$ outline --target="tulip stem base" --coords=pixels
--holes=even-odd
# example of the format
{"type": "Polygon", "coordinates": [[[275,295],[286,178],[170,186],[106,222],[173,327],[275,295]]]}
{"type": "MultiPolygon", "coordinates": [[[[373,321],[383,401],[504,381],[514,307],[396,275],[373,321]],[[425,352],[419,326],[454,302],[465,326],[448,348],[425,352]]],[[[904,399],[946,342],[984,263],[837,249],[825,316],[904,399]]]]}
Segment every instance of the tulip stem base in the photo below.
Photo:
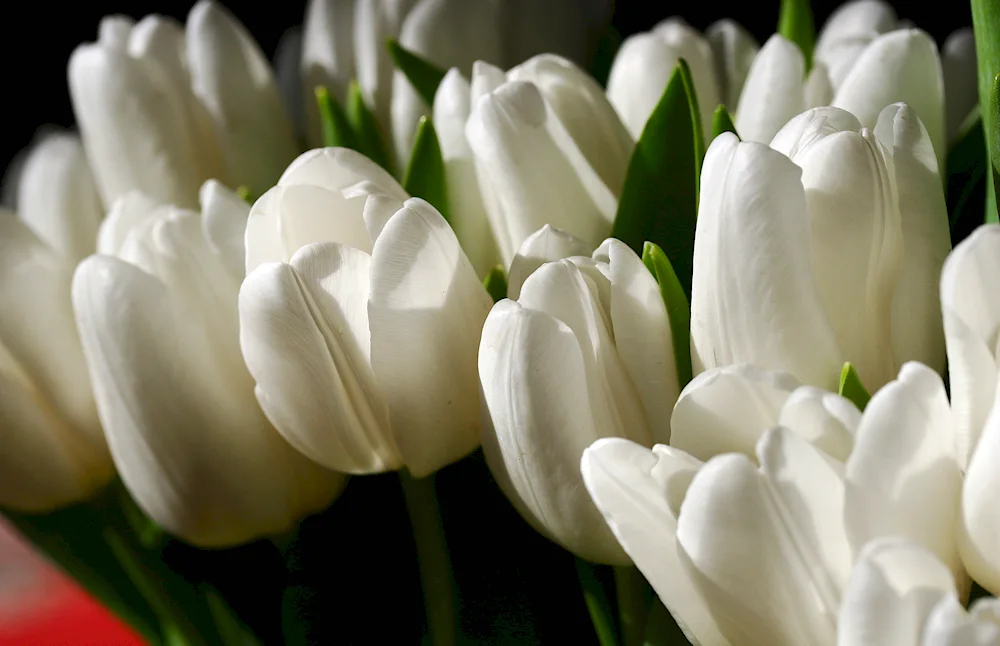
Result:
{"type": "Polygon", "coordinates": [[[440,510],[434,488],[433,476],[419,479],[412,476],[405,470],[400,472],[400,479],[414,535],[431,643],[435,646],[454,646],[456,642],[456,616],[454,584],[440,510]]]}
{"type": "Polygon", "coordinates": [[[642,646],[645,642],[645,630],[648,617],[651,599],[649,587],[641,573],[634,566],[614,567],[615,580],[623,646],[642,646]]]}

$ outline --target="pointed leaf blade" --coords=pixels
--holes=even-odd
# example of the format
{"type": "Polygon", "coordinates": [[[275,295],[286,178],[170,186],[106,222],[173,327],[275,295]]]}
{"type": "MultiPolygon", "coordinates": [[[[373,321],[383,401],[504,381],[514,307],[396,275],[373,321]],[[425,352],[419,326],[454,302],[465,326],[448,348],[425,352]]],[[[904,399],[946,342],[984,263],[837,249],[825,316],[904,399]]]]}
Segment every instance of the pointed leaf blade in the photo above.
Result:
{"type": "Polygon", "coordinates": [[[446,220],[450,221],[444,161],[436,131],[431,120],[422,116],[418,126],[413,147],[403,180],[403,187],[411,196],[420,197],[435,207],[446,220]]]}
{"type": "Polygon", "coordinates": [[[871,398],[870,395],[862,383],[858,374],[851,363],[847,362],[843,366],[840,378],[839,387],[839,394],[852,402],[863,412],[871,398]]]}
{"type": "Polygon", "coordinates": [[[445,75],[445,71],[421,57],[403,47],[395,39],[389,39],[386,44],[395,65],[407,78],[411,84],[428,106],[433,106],[434,98],[438,87],[445,75]]]}

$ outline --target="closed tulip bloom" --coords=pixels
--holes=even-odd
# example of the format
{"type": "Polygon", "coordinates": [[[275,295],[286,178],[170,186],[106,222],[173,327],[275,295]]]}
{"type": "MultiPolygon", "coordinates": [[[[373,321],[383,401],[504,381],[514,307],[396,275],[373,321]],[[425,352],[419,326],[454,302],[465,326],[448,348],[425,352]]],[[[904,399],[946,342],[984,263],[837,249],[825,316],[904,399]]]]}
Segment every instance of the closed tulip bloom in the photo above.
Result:
{"type": "Polygon", "coordinates": [[[300,517],[324,508],[341,488],[344,476],[321,468],[290,447],[268,422],[253,397],[253,382],[240,355],[237,298],[241,275],[237,246],[248,213],[245,203],[220,185],[209,181],[202,190],[202,214],[169,206],[142,213],[139,200],[113,212],[105,228],[116,231],[120,246],[117,256],[95,255],[80,264],[73,280],[73,302],[102,423],[119,475],[141,508],[168,531],[194,544],[208,547],[225,546],[288,530],[300,517]]]}
{"type": "Polygon", "coordinates": [[[300,63],[302,84],[302,102],[305,107],[307,132],[309,144],[318,145],[321,139],[321,129],[314,91],[317,86],[324,85],[339,102],[344,103],[349,83],[356,75],[353,30],[357,0],[308,0],[303,26],[300,63]]]}
{"type": "Polygon", "coordinates": [[[852,115],[834,108],[817,108],[796,117],[775,138],[770,148],[725,135],[713,141],[703,167],[701,200],[696,234],[692,294],[692,348],[696,374],[707,368],[742,362],[788,371],[806,384],[833,388],[843,361],[852,361],[870,391],[886,383],[906,360],[919,360],[939,371],[945,366],[942,332],[934,312],[940,304],[934,286],[950,244],[942,187],[929,137],[916,115],[905,105],[892,105],[883,110],[874,131],[863,128],[852,115]]]}
{"type": "Polygon", "coordinates": [[[543,54],[504,74],[499,70],[483,64],[476,67],[471,84],[473,108],[464,132],[476,160],[479,183],[492,229],[505,265],[509,264],[523,240],[547,223],[580,238],[593,250],[609,234],[633,143],[597,84],[567,60],[543,54]]]}
{"type": "Polygon", "coordinates": [[[1000,643],[1000,602],[994,597],[979,598],[966,610],[949,570],[934,554],[905,537],[894,536],[875,540],[865,546],[853,568],[837,622],[839,646],[988,646],[1000,643]]]}
{"type": "Polygon", "coordinates": [[[995,494],[999,481],[996,467],[1000,454],[1000,406],[996,405],[997,376],[1000,365],[996,356],[996,330],[1000,322],[1000,300],[993,286],[993,271],[1000,266],[1000,225],[983,225],[959,245],[949,257],[941,276],[941,295],[951,383],[952,403],[956,417],[958,457],[966,473],[962,502],[962,538],[963,558],[972,577],[991,592],[1000,592],[1000,513],[997,509],[995,494]]]}
{"type": "Polygon", "coordinates": [[[734,110],[736,106],[751,65],[759,50],[759,46],[755,39],[739,24],[729,19],[722,19],[709,26],[706,30],[705,35],[711,47],[719,86],[721,103],[734,110]]]}
{"type": "Polygon", "coordinates": [[[291,165],[278,184],[254,205],[247,228],[247,275],[240,294],[241,343],[260,404],[280,432],[292,445],[324,466],[351,473],[372,473],[406,467],[415,477],[426,476],[468,454],[479,445],[479,405],[475,361],[480,332],[492,302],[446,221],[433,207],[420,199],[410,199],[394,179],[368,159],[348,149],[325,149],[307,152],[291,165]]]}
{"type": "MultiPolygon", "coordinates": [[[[844,463],[818,448],[809,438],[824,436],[810,425],[830,423],[833,411],[813,407],[811,415],[802,415],[803,400],[793,392],[782,405],[783,425],[762,430],[753,453],[721,453],[704,462],[675,447],[658,445],[651,450],[619,438],[600,440],[584,452],[581,467],[585,484],[613,532],[691,640],[701,644],[831,645],[838,643],[837,622],[853,601],[848,592],[853,564],[871,540],[902,535],[940,559],[943,576],[958,599],[967,597],[969,584],[959,558],[955,529],[962,477],[953,453],[953,432],[947,398],[939,375],[923,365],[912,363],[903,367],[897,379],[875,394],[858,423],[851,452],[844,463]]],[[[769,390],[773,396],[763,407],[772,408],[787,376],[772,375],[766,379],[745,370],[743,388],[769,390]]],[[[730,385],[714,392],[716,411],[739,402],[738,373],[729,374],[730,385]]],[[[704,434],[715,434],[724,428],[717,424],[704,427],[704,434]]],[[[722,448],[728,440],[720,436],[708,442],[722,448]]]]}
{"type": "Polygon", "coordinates": [[[871,42],[879,36],[890,31],[897,29],[899,22],[892,6],[881,0],[854,0],[843,4],[835,10],[827,20],[818,35],[813,55],[814,65],[823,68],[832,89],[839,88],[856,61],[871,42]]]}
{"type": "MultiPolygon", "coordinates": [[[[3,447],[0,454],[0,506],[20,511],[43,512],[91,497],[112,479],[114,470],[98,417],[70,301],[70,284],[74,264],[62,253],[45,242],[10,211],[0,212],[0,306],[5,314],[0,319],[0,432],[3,447]]],[[[20,198],[30,205],[43,204],[43,196],[22,194],[20,198]]],[[[66,184],[43,187],[49,191],[60,192],[68,188],[66,184]]],[[[21,190],[40,188],[29,179],[21,190]]],[[[73,185],[73,176],[56,173],[73,185]]],[[[32,157],[45,154],[41,148],[32,157]]]]}
{"type": "MultiPolygon", "coordinates": [[[[712,46],[707,39],[680,19],[672,18],[661,22],[652,31],[634,35],[626,39],[616,55],[607,83],[607,94],[633,138],[638,139],[651,113],[658,103],[679,59],[684,58],[690,67],[701,113],[701,119],[706,135],[710,135],[713,111],[722,100],[721,82],[717,75],[712,46]]],[[[751,59],[756,46],[746,33],[737,31],[732,44],[732,66],[735,71],[743,66],[735,60],[745,61],[748,49],[751,59]]],[[[730,84],[727,77],[726,92],[730,84]]]]}
{"type": "Polygon", "coordinates": [[[484,429],[484,449],[489,466],[505,494],[534,527],[576,554],[593,562],[623,564],[629,561],[601,519],[580,481],[579,460],[584,449],[600,437],[625,437],[649,447],[655,439],[665,440],[669,433],[669,412],[678,390],[668,316],[655,280],[635,253],[618,240],[608,239],[591,257],[581,256],[544,264],[527,278],[516,301],[504,300],[495,305],[484,326],[479,353],[479,373],[489,426],[484,429]]]}
{"type": "Polygon", "coordinates": [[[104,215],[100,197],[79,136],[69,133],[54,133],[44,137],[28,152],[17,178],[17,214],[51,250],[63,258],[68,267],[94,252],[98,228],[104,215]]]}
{"type": "Polygon", "coordinates": [[[186,24],[187,59],[193,91],[211,116],[226,166],[226,177],[257,192],[270,186],[299,151],[291,125],[280,98],[271,67],[257,44],[243,26],[222,6],[210,0],[200,0],[191,11],[186,24]]]}
{"type": "Polygon", "coordinates": [[[133,27],[131,20],[121,17],[108,17],[101,22],[99,42],[78,46],[69,61],[69,86],[75,115],[93,172],[104,203],[109,206],[120,196],[133,190],[140,190],[161,201],[187,207],[196,206],[199,187],[207,178],[221,175],[217,147],[207,121],[197,118],[200,108],[185,78],[182,52],[183,34],[175,22],[152,16],[133,27]]]}

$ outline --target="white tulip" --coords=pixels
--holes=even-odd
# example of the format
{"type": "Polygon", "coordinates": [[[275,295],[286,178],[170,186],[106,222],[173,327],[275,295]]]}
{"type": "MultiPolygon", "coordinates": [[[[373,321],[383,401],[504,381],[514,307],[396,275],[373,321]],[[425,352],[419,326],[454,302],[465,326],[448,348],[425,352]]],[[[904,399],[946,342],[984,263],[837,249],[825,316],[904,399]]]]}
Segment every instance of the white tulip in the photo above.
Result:
{"type": "Polygon", "coordinates": [[[150,17],[133,27],[130,20],[119,17],[109,17],[102,20],[99,43],[81,45],[74,51],[69,63],[69,86],[75,115],[92,169],[105,204],[110,205],[120,196],[132,190],[140,190],[162,201],[188,207],[196,205],[198,190],[204,179],[220,175],[217,146],[205,121],[197,116],[200,108],[186,80],[180,46],[183,41],[183,31],[169,19],[150,17]]]}
{"type": "Polygon", "coordinates": [[[970,116],[978,116],[978,97],[977,60],[974,36],[971,28],[965,28],[956,31],[949,35],[942,48],[941,53],[942,70],[945,90],[947,130],[947,142],[950,147],[962,133],[962,126],[969,121],[970,116]]]}
{"type": "Polygon", "coordinates": [[[887,3],[880,0],[853,0],[842,5],[830,16],[819,33],[813,55],[814,65],[823,68],[833,90],[839,88],[858,58],[871,42],[880,35],[898,28],[898,22],[894,9],[887,3]]]}
{"type": "Polygon", "coordinates": [[[254,204],[247,227],[247,275],[240,294],[241,341],[244,357],[256,383],[257,398],[268,417],[292,445],[326,467],[350,473],[370,473],[406,467],[416,477],[425,476],[468,454],[479,445],[479,406],[475,361],[480,332],[492,302],[446,221],[424,200],[411,199],[386,172],[364,157],[347,149],[322,149],[304,154],[288,168],[278,185],[254,204]]]}
{"type": "Polygon", "coordinates": [[[526,238],[518,250],[510,265],[508,276],[508,299],[518,300],[523,283],[534,271],[546,263],[576,256],[585,256],[591,254],[591,249],[576,237],[546,224],[540,229],[526,238]]]}
{"type": "Polygon", "coordinates": [[[710,136],[713,113],[731,83],[727,74],[725,91],[716,71],[716,65],[722,64],[733,69],[736,76],[748,54],[752,58],[755,45],[744,33],[736,31],[732,37],[732,44],[728,46],[726,33],[721,33],[716,38],[723,61],[714,61],[713,48],[705,37],[679,19],[673,18],[660,22],[652,31],[633,35],[626,39],[616,55],[607,83],[607,94],[633,138],[638,139],[649,117],[659,102],[679,59],[684,58],[690,67],[700,110],[701,121],[706,137],[710,136]],[[725,53],[728,47],[732,47],[732,53],[725,53]]]}
{"type": "Polygon", "coordinates": [[[505,265],[509,265],[522,241],[547,223],[580,238],[593,250],[609,234],[633,143],[597,84],[567,60],[545,54],[513,69],[506,76],[499,70],[483,64],[476,65],[471,86],[473,108],[464,132],[475,158],[479,184],[492,229],[505,265]]]}
{"type": "Polygon", "coordinates": [[[324,469],[300,455],[275,432],[253,398],[253,382],[240,355],[237,298],[241,278],[240,234],[246,223],[247,208],[237,196],[211,181],[201,190],[202,214],[169,206],[142,213],[133,206],[117,210],[117,224],[109,223],[106,240],[121,239],[117,257],[96,255],[79,264],[73,283],[73,303],[98,407],[110,450],[123,482],[141,508],[170,532],[199,546],[225,546],[288,530],[302,516],[322,509],[339,492],[344,476],[324,469]]]}
{"type": "Polygon", "coordinates": [[[992,592],[1000,591],[1000,513],[997,509],[995,494],[999,480],[996,465],[1000,455],[1000,406],[996,405],[999,362],[996,355],[996,331],[1000,323],[1000,298],[993,286],[995,270],[1000,269],[1000,225],[983,225],[956,247],[946,262],[941,277],[941,298],[950,374],[952,402],[956,420],[956,450],[960,463],[966,471],[962,503],[962,550],[966,565],[973,578],[992,592]]]}
{"type": "Polygon", "coordinates": [[[783,127],[769,147],[724,135],[713,141],[703,166],[700,205],[695,244],[691,312],[693,360],[696,374],[706,368],[744,362],[788,371],[807,384],[832,388],[844,361],[851,361],[871,391],[888,381],[906,360],[919,360],[940,371],[945,364],[941,329],[934,314],[939,302],[934,286],[949,245],[946,208],[935,158],[926,129],[906,105],[892,105],[882,111],[874,132],[863,128],[852,115],[834,108],[816,108],[800,115],[783,127]]]}
{"type": "MultiPolygon", "coordinates": [[[[0,212],[0,306],[5,314],[0,319],[0,434],[3,448],[0,454],[0,506],[22,511],[41,512],[90,498],[112,479],[114,471],[99,421],[70,301],[70,283],[74,263],[60,251],[48,245],[10,211],[0,212]]],[[[56,176],[69,183],[44,187],[57,194],[56,205],[78,178],[70,166],[57,167],[56,176]]],[[[22,194],[22,200],[35,207],[44,204],[43,196],[22,194]]],[[[22,187],[33,192],[38,189],[37,176],[22,187]]],[[[38,152],[28,164],[35,163],[49,153],[38,152]]],[[[63,201],[59,215],[71,215],[62,209],[70,205],[63,201]]],[[[29,168],[25,172],[34,175],[43,171],[29,168]]]]}
{"type": "Polygon", "coordinates": [[[16,207],[19,216],[39,238],[64,258],[69,267],[94,252],[97,231],[104,214],[99,195],[79,137],[69,133],[58,133],[47,136],[31,148],[25,159],[18,175],[16,207]]]}
{"type": "MultiPolygon", "coordinates": [[[[723,410],[729,420],[683,431],[691,439],[699,429],[707,437],[698,439],[701,447],[744,451],[747,437],[758,436],[754,453],[722,453],[703,462],[678,448],[659,445],[650,450],[624,439],[601,439],[584,452],[580,466],[587,489],[617,538],[694,644],[830,645],[837,643],[837,623],[854,562],[870,540],[885,536],[904,535],[945,562],[941,568],[958,598],[965,598],[969,587],[959,557],[955,531],[961,476],[954,455],[950,413],[941,377],[925,366],[915,363],[904,365],[898,379],[875,394],[858,424],[854,446],[844,464],[809,441],[827,435],[820,427],[845,419],[811,392],[786,394],[793,378],[746,368],[717,373],[726,382],[695,386],[705,407],[701,419],[723,410]],[[761,411],[748,411],[747,426],[737,429],[741,400],[758,400],[761,411]],[[777,417],[782,425],[763,430],[758,425],[777,417]]],[[[681,436],[679,424],[700,421],[689,413],[685,419],[674,418],[672,443],[681,436]]]]}
{"type": "Polygon", "coordinates": [[[668,317],[656,281],[636,254],[620,241],[609,239],[590,258],[583,256],[544,264],[529,276],[520,289],[519,301],[504,300],[495,305],[484,325],[479,352],[479,373],[489,426],[484,429],[484,449],[491,471],[508,498],[539,531],[590,561],[621,564],[629,562],[605,526],[580,481],[579,462],[582,451],[599,437],[625,437],[649,447],[655,438],[664,441],[669,435],[669,411],[679,391],[668,317]]]}
{"type": "Polygon", "coordinates": [[[308,0],[303,28],[301,58],[302,100],[305,107],[307,140],[313,147],[321,144],[321,129],[315,95],[316,86],[325,86],[342,105],[345,101],[349,84],[356,77],[353,33],[357,0],[308,0]]]}
{"type": "Polygon", "coordinates": [[[949,570],[933,553],[904,537],[897,536],[874,540],[865,546],[853,569],[838,619],[838,646],[994,646],[1000,642],[1000,602],[995,598],[980,598],[966,611],[949,570]]]}
{"type": "Polygon", "coordinates": [[[279,95],[271,66],[250,34],[226,9],[211,0],[201,0],[191,9],[186,26],[187,60],[193,91],[211,115],[226,164],[226,176],[256,192],[271,185],[299,150],[279,95]]]}
{"type": "Polygon", "coordinates": [[[716,72],[719,83],[721,102],[733,110],[737,106],[742,89],[753,61],[759,50],[759,46],[755,39],[739,24],[729,19],[722,19],[709,26],[706,30],[705,35],[712,49],[716,72]]]}
{"type": "MultiPolygon", "coordinates": [[[[400,45],[442,68],[457,67],[466,75],[470,75],[474,61],[500,61],[502,57],[501,36],[497,28],[500,6],[491,0],[420,0],[408,15],[402,26],[399,38],[400,45]]],[[[402,72],[396,69],[392,81],[391,128],[396,154],[402,166],[408,160],[420,116],[431,116],[431,110],[402,72]]]]}

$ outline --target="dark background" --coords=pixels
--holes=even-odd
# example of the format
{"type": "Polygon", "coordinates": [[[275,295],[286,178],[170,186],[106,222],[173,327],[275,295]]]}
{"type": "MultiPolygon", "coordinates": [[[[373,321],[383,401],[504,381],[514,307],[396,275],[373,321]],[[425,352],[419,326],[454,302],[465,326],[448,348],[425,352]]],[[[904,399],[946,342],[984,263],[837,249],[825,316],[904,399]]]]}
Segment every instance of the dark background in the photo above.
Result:
{"type": "MultiPolygon", "coordinates": [[[[30,143],[36,129],[43,124],[72,125],[72,116],[66,84],[66,63],[74,47],[81,42],[95,40],[98,22],[104,14],[122,13],[138,18],[151,12],[183,19],[194,3],[189,0],[124,0],[92,1],[55,4],[45,2],[19,2],[16,19],[7,20],[4,38],[0,39],[0,60],[6,61],[4,121],[0,143],[0,164],[5,166],[16,152],[30,143]]],[[[738,3],[698,0],[687,2],[662,2],[655,0],[617,0],[614,24],[623,35],[645,30],[661,19],[673,15],[681,15],[696,28],[703,28],[719,18],[729,16],[742,24],[762,42],[775,30],[779,1],[752,0],[738,3]]],[[[305,1],[278,2],[229,0],[223,2],[242,20],[259,41],[265,53],[271,57],[284,30],[303,21],[305,1]]],[[[901,18],[907,18],[942,42],[953,29],[971,24],[970,4],[967,0],[947,2],[919,2],[895,0],[891,3],[901,18]]],[[[814,0],[812,4],[818,26],[839,5],[840,1],[814,0]]]]}

